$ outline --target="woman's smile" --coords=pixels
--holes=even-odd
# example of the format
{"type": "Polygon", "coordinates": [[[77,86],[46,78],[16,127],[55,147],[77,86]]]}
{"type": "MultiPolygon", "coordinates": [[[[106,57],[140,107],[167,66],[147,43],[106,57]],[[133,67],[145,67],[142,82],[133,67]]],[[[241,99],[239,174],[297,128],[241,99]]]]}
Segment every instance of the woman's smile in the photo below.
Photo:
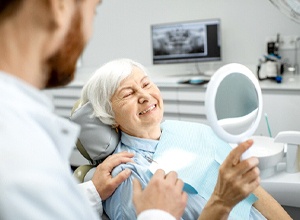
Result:
{"type": "Polygon", "coordinates": [[[148,109],[147,109],[139,113],[139,115],[143,115],[151,111],[156,108],[156,104],[151,105],[148,109]]]}

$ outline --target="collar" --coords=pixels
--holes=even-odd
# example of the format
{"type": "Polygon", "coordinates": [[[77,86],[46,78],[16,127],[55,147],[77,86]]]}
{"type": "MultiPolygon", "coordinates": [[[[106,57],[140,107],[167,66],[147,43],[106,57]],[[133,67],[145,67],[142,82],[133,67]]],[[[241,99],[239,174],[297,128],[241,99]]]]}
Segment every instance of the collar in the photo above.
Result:
{"type": "Polygon", "coordinates": [[[121,143],[129,147],[132,147],[138,150],[151,152],[154,153],[159,142],[158,140],[147,139],[131,136],[123,132],[121,132],[121,143]]]}

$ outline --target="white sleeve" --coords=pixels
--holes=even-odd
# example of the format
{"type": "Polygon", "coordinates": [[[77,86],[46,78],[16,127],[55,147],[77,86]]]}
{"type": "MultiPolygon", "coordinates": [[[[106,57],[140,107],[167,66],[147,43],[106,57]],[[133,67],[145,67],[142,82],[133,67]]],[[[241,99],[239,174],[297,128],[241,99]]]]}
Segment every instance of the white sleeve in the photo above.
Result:
{"type": "Polygon", "coordinates": [[[162,210],[154,209],[150,209],[152,210],[147,210],[142,212],[138,217],[137,220],[155,220],[159,219],[170,220],[176,220],[175,217],[168,213],[162,210]]]}
{"type": "Polygon", "coordinates": [[[81,183],[79,185],[79,187],[84,194],[85,194],[89,201],[91,207],[96,210],[99,215],[102,216],[103,212],[102,202],[101,198],[94,185],[92,181],[91,180],[83,183],[81,183]]]}

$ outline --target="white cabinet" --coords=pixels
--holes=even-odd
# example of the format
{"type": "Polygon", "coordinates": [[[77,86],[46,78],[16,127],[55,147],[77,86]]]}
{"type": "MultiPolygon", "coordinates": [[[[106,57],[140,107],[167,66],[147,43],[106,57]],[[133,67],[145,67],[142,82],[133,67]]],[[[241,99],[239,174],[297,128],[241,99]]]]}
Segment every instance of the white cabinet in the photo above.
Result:
{"type": "Polygon", "coordinates": [[[158,83],[158,86],[161,91],[164,102],[165,108],[164,119],[174,119],[181,120],[198,122],[207,124],[204,107],[205,91],[205,86],[180,85],[176,84],[170,85],[171,84],[166,85],[158,83]],[[169,93],[173,94],[173,96],[168,96],[169,93]]]}
{"type": "Polygon", "coordinates": [[[55,107],[55,113],[61,116],[66,118],[70,117],[71,111],[75,103],[80,97],[81,92],[83,85],[83,83],[79,82],[77,82],[61,88],[49,89],[43,91],[52,99],[55,107]]]}

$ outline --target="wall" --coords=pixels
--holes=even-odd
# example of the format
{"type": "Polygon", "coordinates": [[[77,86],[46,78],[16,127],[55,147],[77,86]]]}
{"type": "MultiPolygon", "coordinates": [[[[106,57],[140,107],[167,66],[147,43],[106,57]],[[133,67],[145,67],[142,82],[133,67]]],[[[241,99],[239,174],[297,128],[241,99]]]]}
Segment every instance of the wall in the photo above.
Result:
{"type": "Polygon", "coordinates": [[[179,73],[192,73],[196,71],[196,67],[194,63],[190,64],[152,65],[150,33],[150,25],[162,23],[211,18],[221,18],[222,44],[223,44],[222,51],[223,60],[221,62],[209,63],[198,63],[199,67],[205,70],[215,69],[226,63],[237,62],[253,67],[257,66],[258,60],[266,52],[266,36],[275,36],[278,32],[282,35],[300,35],[300,25],[290,20],[267,0],[228,0],[224,1],[216,0],[103,0],[102,5],[98,8],[96,18],[94,25],[94,34],[85,51],[82,58],[82,65],[78,72],[77,78],[82,79],[86,79],[95,68],[112,59],[123,57],[132,58],[142,63],[149,68],[151,72],[159,74],[179,73]]]}

